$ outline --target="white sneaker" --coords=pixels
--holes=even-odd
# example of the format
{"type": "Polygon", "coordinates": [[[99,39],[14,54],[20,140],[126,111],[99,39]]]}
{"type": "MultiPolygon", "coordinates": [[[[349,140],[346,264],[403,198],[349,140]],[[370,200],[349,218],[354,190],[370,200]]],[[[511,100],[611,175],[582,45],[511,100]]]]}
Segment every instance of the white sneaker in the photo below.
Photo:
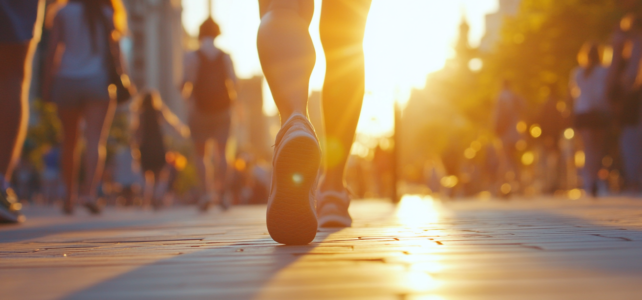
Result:
{"type": "Polygon", "coordinates": [[[319,227],[329,228],[346,227],[350,227],[352,224],[352,219],[348,211],[348,208],[350,204],[350,196],[347,190],[344,190],[340,192],[336,191],[329,191],[319,192],[317,195],[317,199],[318,203],[317,210],[319,223],[319,227]]]}

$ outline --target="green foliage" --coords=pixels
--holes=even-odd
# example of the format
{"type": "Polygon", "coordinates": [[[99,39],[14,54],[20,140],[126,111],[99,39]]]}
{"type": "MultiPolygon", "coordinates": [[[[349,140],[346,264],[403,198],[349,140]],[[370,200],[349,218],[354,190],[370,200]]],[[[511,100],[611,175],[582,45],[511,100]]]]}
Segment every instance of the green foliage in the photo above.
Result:
{"type": "Polygon", "coordinates": [[[43,162],[42,158],[45,152],[52,146],[59,144],[62,139],[62,133],[61,124],[58,118],[55,104],[37,100],[32,103],[31,108],[32,112],[31,117],[36,119],[30,121],[31,124],[28,129],[27,135],[23,149],[23,152],[37,169],[43,168],[43,162]]]}
{"type": "Polygon", "coordinates": [[[607,44],[610,35],[623,13],[619,10],[617,0],[523,0],[517,17],[504,19],[501,39],[492,52],[484,57],[484,69],[481,74],[479,97],[493,97],[500,80],[504,78],[512,81],[514,89],[526,98],[532,109],[545,101],[551,92],[566,91],[570,72],[577,65],[576,56],[583,43],[592,40],[607,44]]]}

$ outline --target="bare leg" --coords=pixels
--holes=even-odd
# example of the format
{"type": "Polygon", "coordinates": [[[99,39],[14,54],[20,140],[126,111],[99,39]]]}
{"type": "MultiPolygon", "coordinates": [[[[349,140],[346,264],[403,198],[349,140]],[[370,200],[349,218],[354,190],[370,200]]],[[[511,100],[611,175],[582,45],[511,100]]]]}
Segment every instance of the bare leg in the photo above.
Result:
{"type": "Polygon", "coordinates": [[[79,152],[77,147],[79,136],[79,126],[81,115],[81,109],[77,108],[59,108],[58,111],[59,117],[61,121],[63,131],[62,156],[62,175],[66,190],[66,212],[70,212],[71,208],[76,200],[76,183],[79,152]]]}
{"type": "Polygon", "coordinates": [[[313,0],[260,0],[262,18],[257,40],[258,50],[263,70],[280,113],[282,126],[275,143],[275,154],[273,160],[272,186],[269,197],[266,218],[266,223],[269,234],[275,241],[286,244],[308,244],[315,238],[318,224],[315,212],[313,194],[316,188],[319,167],[321,158],[319,144],[307,116],[307,107],[309,80],[315,63],[315,52],[308,30],[314,10],[313,0]]]}
{"type": "Polygon", "coordinates": [[[153,205],[154,192],[155,186],[155,181],[156,177],[154,172],[150,170],[149,170],[144,173],[145,183],[145,185],[143,193],[143,206],[149,205],[153,205]]]}
{"type": "Polygon", "coordinates": [[[261,24],[259,29],[257,41],[258,51],[263,71],[272,93],[281,116],[282,123],[286,121],[294,112],[307,116],[307,107],[309,80],[315,63],[316,56],[313,44],[308,32],[308,28],[311,21],[314,9],[314,0],[260,0],[261,12],[261,24]]]}
{"type": "Polygon", "coordinates": [[[225,154],[226,147],[226,143],[222,143],[216,142],[215,149],[214,157],[216,164],[216,168],[214,176],[214,187],[215,191],[221,195],[224,191],[226,183],[226,179],[227,170],[228,166],[225,154]]]}
{"type": "Polygon", "coordinates": [[[212,185],[212,169],[211,148],[210,149],[211,143],[209,142],[195,142],[196,154],[197,154],[196,165],[199,175],[201,185],[201,189],[204,194],[210,194],[213,192],[212,185]]]}
{"type": "Polygon", "coordinates": [[[170,173],[169,167],[166,164],[160,171],[154,174],[155,180],[155,184],[153,193],[153,198],[156,203],[151,203],[157,208],[161,208],[164,204],[164,198],[167,191],[168,184],[170,173]]]}
{"type": "Polygon", "coordinates": [[[115,101],[94,101],[86,104],[83,112],[86,125],[85,131],[86,147],[86,167],[87,179],[84,183],[80,191],[80,195],[84,197],[86,201],[95,201],[96,191],[97,186],[101,179],[103,170],[106,153],[105,146],[115,109],[116,104],[115,101]]]}
{"type": "Polygon", "coordinates": [[[28,118],[28,93],[30,84],[32,60],[33,55],[37,41],[12,44],[0,44],[0,63],[0,97],[3,107],[0,111],[0,151],[0,174],[8,181],[11,176],[14,167],[22,148],[26,133],[28,118]]]}
{"type": "Polygon", "coordinates": [[[326,72],[322,95],[326,138],[324,156],[324,177],[319,189],[340,191],[344,190],[344,171],[354,138],[363,100],[365,83],[364,66],[363,41],[367,16],[370,8],[371,0],[336,0],[323,2],[320,24],[320,33],[326,57],[326,72]]]}

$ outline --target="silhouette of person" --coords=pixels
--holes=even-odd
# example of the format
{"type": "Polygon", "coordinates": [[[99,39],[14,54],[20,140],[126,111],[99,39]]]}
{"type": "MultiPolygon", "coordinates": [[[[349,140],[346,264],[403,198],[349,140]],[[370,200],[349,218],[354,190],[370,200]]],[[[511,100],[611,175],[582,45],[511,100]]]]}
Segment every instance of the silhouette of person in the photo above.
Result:
{"type": "Polygon", "coordinates": [[[188,120],[197,155],[197,166],[203,195],[199,201],[199,210],[206,211],[214,201],[224,205],[226,204],[223,198],[228,167],[225,152],[229,136],[232,116],[231,111],[231,106],[235,96],[235,87],[237,80],[230,56],[215,46],[214,41],[221,33],[218,25],[213,19],[209,18],[201,24],[199,31],[199,38],[200,46],[198,50],[187,54],[185,58],[185,67],[183,89],[189,101],[189,115],[188,120]],[[216,170],[212,164],[212,155],[216,164],[216,170]]]}
{"type": "Polygon", "coordinates": [[[364,75],[363,37],[371,0],[344,0],[324,1],[321,8],[320,35],[326,59],[326,72],[323,90],[323,104],[326,140],[323,155],[323,177],[318,183],[318,171],[322,160],[321,150],[313,127],[308,119],[307,110],[309,79],[315,63],[315,52],[308,30],[314,11],[314,0],[259,0],[261,19],[257,40],[257,45],[262,68],[281,117],[281,127],[275,142],[272,183],[267,212],[267,225],[269,233],[275,241],[286,244],[307,244],[314,239],[318,227],[351,227],[352,220],[348,212],[350,198],[344,183],[344,171],[353,141],[363,99],[365,82],[364,75]]]}
{"type": "Polygon", "coordinates": [[[124,25],[116,20],[123,20],[125,13],[123,5],[117,0],[72,0],[58,11],[54,19],[47,56],[43,97],[56,104],[62,125],[64,139],[62,149],[63,179],[66,185],[67,197],[62,211],[67,214],[73,213],[74,203],[79,202],[93,214],[101,213],[101,207],[97,204],[96,191],[102,175],[106,151],[105,144],[116,106],[116,99],[110,95],[108,87],[110,83],[107,56],[110,52],[107,31],[121,33],[125,31],[124,25]],[[77,171],[79,166],[78,151],[80,122],[84,122],[84,133],[86,141],[85,165],[87,178],[76,192],[77,171]]]}
{"type": "Polygon", "coordinates": [[[621,125],[620,148],[623,160],[623,166],[625,178],[625,193],[636,194],[641,191],[642,161],[639,154],[642,150],[642,123],[640,119],[642,112],[640,86],[642,85],[640,73],[640,64],[642,60],[642,20],[635,13],[630,13],[623,18],[618,28],[614,31],[612,39],[613,56],[607,79],[607,93],[614,107],[615,120],[621,125]]]}
{"type": "Polygon", "coordinates": [[[133,105],[131,110],[134,114],[132,125],[132,130],[134,133],[134,149],[138,149],[140,156],[140,167],[145,179],[144,203],[150,204],[156,209],[162,207],[161,198],[166,189],[169,178],[170,170],[166,158],[167,153],[164,141],[164,135],[161,124],[168,124],[175,130],[184,137],[189,136],[189,129],[181,123],[177,116],[173,114],[163,102],[158,91],[153,90],[143,93],[133,105]]]}
{"type": "Polygon", "coordinates": [[[28,115],[28,94],[31,77],[31,65],[35,48],[40,38],[42,17],[44,13],[44,1],[38,0],[0,0],[0,98],[3,106],[0,112],[0,222],[16,223],[26,220],[20,211],[20,206],[9,184],[10,178],[21,151],[26,134],[28,115]]]}
{"type": "Polygon", "coordinates": [[[494,120],[495,132],[501,143],[500,157],[502,168],[502,172],[500,180],[516,181],[519,182],[519,165],[517,161],[517,151],[516,146],[517,142],[521,140],[523,136],[517,129],[517,125],[522,118],[523,112],[525,105],[524,99],[522,98],[513,91],[509,80],[502,81],[502,89],[498,97],[494,113],[494,120]]]}
{"type": "Polygon", "coordinates": [[[578,56],[579,66],[572,71],[570,85],[571,93],[575,100],[574,110],[575,116],[575,126],[582,138],[586,158],[583,173],[583,183],[586,190],[596,197],[598,190],[598,172],[601,167],[606,148],[605,149],[606,130],[610,124],[609,115],[610,108],[606,95],[606,89],[608,70],[601,65],[601,59],[598,45],[594,43],[586,43],[578,56]]]}

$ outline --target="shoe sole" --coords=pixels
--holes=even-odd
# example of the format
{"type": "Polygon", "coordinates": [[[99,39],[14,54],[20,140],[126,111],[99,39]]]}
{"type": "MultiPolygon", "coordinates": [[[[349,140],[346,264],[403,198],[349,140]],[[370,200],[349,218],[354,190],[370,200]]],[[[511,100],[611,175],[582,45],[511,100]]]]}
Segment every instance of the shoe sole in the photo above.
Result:
{"type": "Polygon", "coordinates": [[[282,141],[282,145],[276,154],[273,175],[274,189],[271,201],[267,211],[267,226],[270,236],[277,242],[288,245],[302,245],[309,244],[316,235],[318,223],[316,217],[315,208],[311,206],[309,198],[311,193],[311,189],[316,188],[317,179],[321,156],[319,144],[313,136],[303,133],[295,133],[286,140],[282,141]]]}

